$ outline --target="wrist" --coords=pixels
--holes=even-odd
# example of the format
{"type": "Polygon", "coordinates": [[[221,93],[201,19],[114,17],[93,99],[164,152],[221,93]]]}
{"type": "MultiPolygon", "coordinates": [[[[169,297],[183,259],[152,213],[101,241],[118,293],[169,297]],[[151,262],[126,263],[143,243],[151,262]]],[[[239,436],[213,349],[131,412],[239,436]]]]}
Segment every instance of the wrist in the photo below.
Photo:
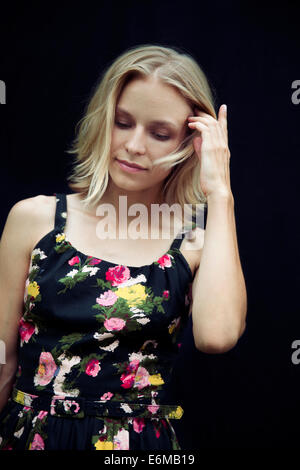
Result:
{"type": "Polygon", "coordinates": [[[230,204],[234,204],[234,200],[233,195],[231,191],[223,190],[225,191],[220,191],[209,194],[206,198],[207,200],[207,204],[214,203],[214,202],[221,203],[230,204]]]}

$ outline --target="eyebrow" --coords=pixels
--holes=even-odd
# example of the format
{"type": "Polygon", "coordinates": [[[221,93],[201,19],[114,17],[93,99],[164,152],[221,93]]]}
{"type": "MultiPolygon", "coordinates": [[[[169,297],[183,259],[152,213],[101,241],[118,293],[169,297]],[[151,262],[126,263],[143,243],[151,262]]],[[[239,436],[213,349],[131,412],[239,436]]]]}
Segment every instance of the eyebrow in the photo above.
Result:
{"type": "MultiPolygon", "coordinates": [[[[178,130],[178,126],[172,122],[171,121],[161,120],[153,120],[155,121],[151,121],[151,124],[157,125],[168,126],[172,127],[174,130],[178,130]]],[[[132,117],[130,113],[124,109],[118,106],[116,108],[116,112],[120,112],[130,117],[132,117]]]]}

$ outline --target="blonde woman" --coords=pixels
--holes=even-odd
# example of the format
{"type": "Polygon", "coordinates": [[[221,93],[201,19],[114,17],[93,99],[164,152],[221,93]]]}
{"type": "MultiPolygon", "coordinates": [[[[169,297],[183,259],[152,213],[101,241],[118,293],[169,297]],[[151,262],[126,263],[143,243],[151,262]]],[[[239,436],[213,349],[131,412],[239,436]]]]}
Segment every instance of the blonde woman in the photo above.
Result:
{"type": "Polygon", "coordinates": [[[181,449],[171,420],[181,418],[184,410],[172,394],[172,370],[180,349],[183,332],[188,320],[192,320],[195,348],[206,353],[223,353],[234,346],[244,330],[247,307],[246,289],[238,252],[234,213],[234,201],[230,185],[226,108],[222,105],[216,117],[211,89],[203,71],[190,55],[176,48],[147,44],[126,50],[107,68],[93,92],[71,150],[77,156],[69,180],[70,194],[41,195],[19,201],[10,210],[2,236],[0,248],[0,338],[5,345],[6,363],[2,366],[0,378],[0,445],[2,449],[58,450],[163,449],[181,449]],[[207,225],[197,223],[197,206],[207,207],[207,225]],[[163,208],[162,217],[153,217],[152,209],[163,208]],[[188,218],[182,217],[187,206],[188,218]]]}

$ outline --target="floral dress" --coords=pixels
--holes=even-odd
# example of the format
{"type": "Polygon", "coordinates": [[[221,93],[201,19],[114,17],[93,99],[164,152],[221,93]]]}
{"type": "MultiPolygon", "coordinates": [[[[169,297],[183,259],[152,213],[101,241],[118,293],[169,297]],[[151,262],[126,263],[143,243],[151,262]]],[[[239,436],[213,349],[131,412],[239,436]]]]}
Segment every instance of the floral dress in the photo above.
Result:
{"type": "Polygon", "coordinates": [[[66,194],[54,194],[56,201],[55,227],[38,242],[33,250],[24,295],[24,309],[19,324],[19,360],[12,394],[0,415],[0,450],[7,450],[126,450],[181,449],[171,421],[182,417],[184,409],[172,399],[171,381],[173,368],[180,349],[180,339],[187,322],[191,298],[192,272],[179,247],[184,235],[175,238],[167,253],[149,265],[138,267],[120,265],[81,253],[67,239],[64,233],[67,214],[66,194]]]}

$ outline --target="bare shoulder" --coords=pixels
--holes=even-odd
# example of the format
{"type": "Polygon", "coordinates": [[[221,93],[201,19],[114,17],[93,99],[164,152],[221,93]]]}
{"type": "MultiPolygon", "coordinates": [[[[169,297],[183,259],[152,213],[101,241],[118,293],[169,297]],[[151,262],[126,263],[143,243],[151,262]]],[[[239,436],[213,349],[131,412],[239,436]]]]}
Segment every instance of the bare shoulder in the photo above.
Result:
{"type": "Polygon", "coordinates": [[[18,237],[26,242],[26,247],[30,253],[38,240],[48,232],[54,228],[54,219],[56,203],[56,197],[54,196],[37,195],[36,196],[23,199],[15,203],[11,208],[8,215],[5,228],[9,229],[11,233],[15,233],[18,237]]]}
{"type": "Polygon", "coordinates": [[[19,219],[24,222],[26,221],[30,224],[35,224],[35,223],[48,218],[53,214],[53,209],[55,212],[56,201],[55,196],[36,195],[38,196],[26,198],[19,201],[13,205],[9,212],[9,216],[12,217],[17,221],[19,219]]]}

